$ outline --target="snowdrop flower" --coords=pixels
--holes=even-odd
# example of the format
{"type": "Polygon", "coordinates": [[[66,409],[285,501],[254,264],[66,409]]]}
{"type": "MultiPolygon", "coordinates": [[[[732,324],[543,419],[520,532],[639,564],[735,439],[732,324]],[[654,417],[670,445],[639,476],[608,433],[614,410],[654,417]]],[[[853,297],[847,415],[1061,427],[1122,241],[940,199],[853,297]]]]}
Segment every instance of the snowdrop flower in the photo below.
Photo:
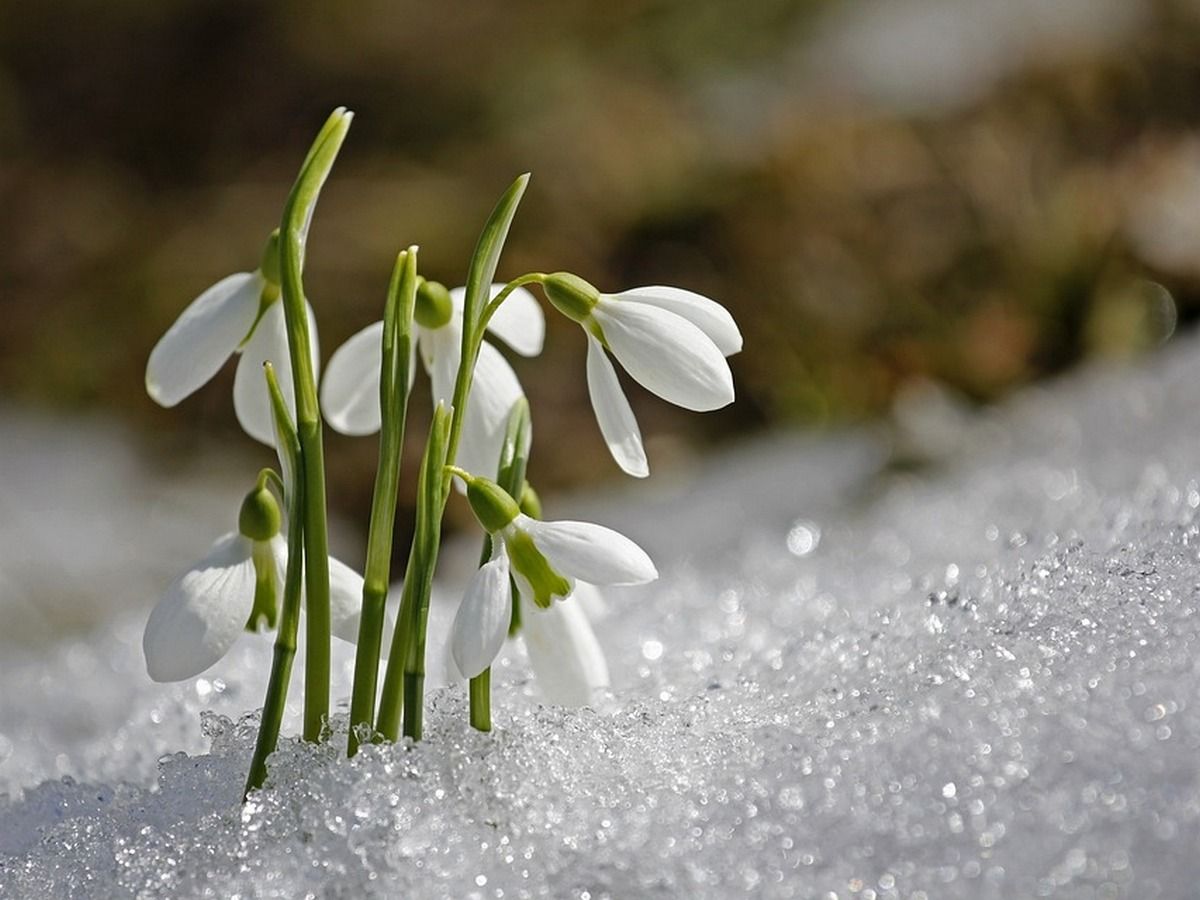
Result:
{"type": "Polygon", "coordinates": [[[605,350],[611,352],[636,382],[667,401],[692,411],[710,411],[726,406],[734,400],[734,387],[726,357],[742,350],[742,338],[735,321],[723,306],[705,297],[679,288],[656,286],[636,288],[615,294],[602,294],[586,281],[567,272],[548,275],[542,282],[547,298],[558,310],[582,326],[588,339],[587,374],[589,393],[601,432],[616,462],[627,474],[644,478],[650,473],[638,425],[605,350]]]}
{"type": "MultiPolygon", "coordinates": [[[[152,349],[144,378],[149,397],[164,407],[173,407],[209,381],[232,354],[240,354],[233,388],[235,412],[244,431],[259,442],[274,444],[274,428],[269,398],[262,375],[263,362],[273,362],[284,398],[294,414],[293,382],[278,272],[278,232],[269,239],[259,270],[229,275],[202,293],[184,311],[152,349]]],[[[308,310],[314,370],[317,365],[316,325],[311,305],[308,310]]]]}
{"type": "MultiPolygon", "coordinates": [[[[376,322],[351,337],[332,356],[322,384],[321,403],[325,418],[336,431],[354,436],[375,433],[382,426],[379,404],[382,322],[376,322]]],[[[456,462],[470,471],[487,471],[494,467],[503,440],[509,410],[524,393],[510,365],[495,347],[485,341],[481,346],[466,410],[456,462]]],[[[449,290],[436,282],[422,281],[417,296],[414,331],[418,351],[430,379],[434,403],[450,404],[461,356],[462,322],[465,288],[449,290]]],[[[542,352],[545,325],[541,307],[527,289],[515,288],[488,324],[488,329],[519,354],[530,358],[542,352]]],[[[490,295],[495,296],[505,285],[494,284],[490,295]]]]}
{"type": "MultiPolygon", "coordinates": [[[[502,646],[511,620],[512,601],[509,579],[514,579],[522,597],[543,610],[551,608],[555,598],[566,598],[573,592],[575,577],[593,584],[631,585],[654,581],[658,573],[648,555],[635,543],[611,529],[589,523],[568,521],[542,522],[521,513],[515,501],[495,483],[454,468],[454,472],[467,482],[467,496],[476,517],[492,537],[493,556],[475,575],[458,610],[451,631],[451,654],[462,676],[472,679],[490,666],[502,646]]],[[[578,618],[555,616],[534,626],[534,642],[567,638],[583,647],[588,639],[580,633],[578,618]]],[[[596,671],[596,662],[584,659],[579,665],[586,671],[596,671]]],[[[549,664],[554,656],[542,654],[549,664]]]]}
{"type": "MultiPolygon", "coordinates": [[[[277,617],[276,595],[283,585],[287,563],[287,544],[280,532],[281,516],[271,491],[260,485],[247,496],[239,516],[239,530],[220,536],[205,556],[174,581],[149,616],[143,636],[143,649],[149,676],[156,682],[182,681],[201,673],[224,657],[242,631],[258,631],[260,627],[274,628],[277,617]]],[[[357,636],[363,578],[340,561],[330,558],[331,612],[334,635],[353,643],[357,636]]]]}

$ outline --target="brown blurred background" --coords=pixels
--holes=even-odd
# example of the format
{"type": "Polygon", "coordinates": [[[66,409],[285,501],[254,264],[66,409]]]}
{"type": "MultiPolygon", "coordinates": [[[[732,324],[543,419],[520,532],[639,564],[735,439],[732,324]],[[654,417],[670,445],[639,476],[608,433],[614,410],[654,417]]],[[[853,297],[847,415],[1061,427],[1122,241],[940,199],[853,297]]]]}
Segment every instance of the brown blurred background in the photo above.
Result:
{"type": "MultiPolygon", "coordinates": [[[[243,442],[229,402],[233,368],[176,410],[159,410],[141,389],[146,356],[156,339],[198,292],[226,273],[253,268],[309,141],[332,106],[347,104],[358,116],[316,216],[306,279],[321,322],[322,358],[378,314],[395,250],[419,242],[425,275],[459,285],[480,226],[500,191],[522,170],[534,173],[500,272],[572,269],[607,291],[649,282],[682,285],[723,301],[741,322],[747,350],[733,360],[739,403],[719,413],[694,417],[630,386],[655,471],[665,471],[705,445],[788,423],[824,427],[884,415],[909,384],[935,382],[968,402],[983,402],[1096,355],[1134,355],[1158,344],[1200,311],[1200,3],[1195,0],[879,0],[875,2],[703,0],[291,4],[277,0],[64,0],[0,6],[0,403],[72,411],[104,409],[142,431],[153,453],[174,459],[207,441],[243,442]]],[[[514,363],[532,400],[538,437],[533,474],[547,488],[615,476],[586,401],[583,343],[573,325],[552,319],[544,358],[514,363]]],[[[368,504],[376,441],[329,436],[333,504],[359,515],[368,504]]]]}

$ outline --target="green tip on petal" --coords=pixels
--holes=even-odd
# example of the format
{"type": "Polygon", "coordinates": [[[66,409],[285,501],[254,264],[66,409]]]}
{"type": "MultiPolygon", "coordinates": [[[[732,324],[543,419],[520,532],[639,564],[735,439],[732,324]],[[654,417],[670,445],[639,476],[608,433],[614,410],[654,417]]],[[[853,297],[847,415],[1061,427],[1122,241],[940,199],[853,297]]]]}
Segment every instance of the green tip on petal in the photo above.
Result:
{"type": "Polygon", "coordinates": [[[514,529],[515,533],[505,537],[512,569],[524,577],[533,593],[532,598],[536,605],[544,609],[548,608],[552,605],[554,597],[567,597],[572,591],[572,583],[552,567],[546,558],[536,546],[531,536],[525,532],[514,529]]]}

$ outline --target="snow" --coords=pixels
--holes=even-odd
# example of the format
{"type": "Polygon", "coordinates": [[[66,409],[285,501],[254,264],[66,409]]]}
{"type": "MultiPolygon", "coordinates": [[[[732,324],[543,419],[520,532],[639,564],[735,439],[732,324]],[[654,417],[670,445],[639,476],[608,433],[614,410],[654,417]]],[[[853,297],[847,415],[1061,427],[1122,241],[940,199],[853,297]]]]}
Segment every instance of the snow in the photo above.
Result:
{"type": "MultiPolygon", "coordinates": [[[[550,501],[548,515],[589,517],[627,532],[653,552],[663,577],[655,586],[610,592],[596,631],[609,656],[613,689],[594,709],[568,710],[541,704],[518,641],[509,647],[494,674],[495,733],[471,732],[460,687],[432,688],[423,743],[368,747],[353,761],[342,760],[344,717],[322,747],[285,740],[271,762],[269,785],[242,808],[238,802],[253,738],[270,646],[248,637],[214,670],[184,685],[154,686],[143,675],[138,639],[149,596],[112,604],[91,631],[3,646],[0,667],[0,889],[0,897],[723,897],[871,898],[1183,897],[1195,894],[1200,823],[1200,619],[1195,615],[1200,586],[1200,340],[1183,335],[1139,368],[1092,368],[958,425],[952,461],[885,472],[886,439],[874,431],[819,440],[778,435],[642,489],[550,501]]],[[[441,646],[456,587],[444,586],[429,645],[441,646]]],[[[347,694],[349,653],[339,653],[335,696],[347,694]]]]}

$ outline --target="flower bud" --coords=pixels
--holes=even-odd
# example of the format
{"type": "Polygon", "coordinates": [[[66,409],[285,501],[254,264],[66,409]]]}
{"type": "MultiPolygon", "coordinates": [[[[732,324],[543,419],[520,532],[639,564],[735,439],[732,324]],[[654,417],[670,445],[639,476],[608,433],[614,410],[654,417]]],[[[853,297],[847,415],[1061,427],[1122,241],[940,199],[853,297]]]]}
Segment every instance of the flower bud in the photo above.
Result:
{"type": "Polygon", "coordinates": [[[413,316],[418,324],[427,329],[434,330],[445,326],[450,320],[453,310],[453,304],[448,289],[439,282],[422,279],[418,285],[413,316]]]}
{"type": "Polygon", "coordinates": [[[592,310],[599,300],[600,296],[596,288],[583,279],[570,273],[560,272],[548,275],[542,283],[543,290],[550,301],[560,312],[577,323],[584,323],[590,316],[592,310]]]}
{"type": "Polygon", "coordinates": [[[490,535],[504,530],[520,513],[519,507],[509,494],[494,482],[482,477],[474,477],[468,482],[467,493],[468,500],[477,519],[490,535]]]}
{"type": "Polygon", "coordinates": [[[240,509],[238,524],[240,533],[245,537],[256,542],[267,541],[280,532],[282,517],[278,504],[274,496],[268,488],[261,486],[254,489],[247,494],[240,509]]]}

